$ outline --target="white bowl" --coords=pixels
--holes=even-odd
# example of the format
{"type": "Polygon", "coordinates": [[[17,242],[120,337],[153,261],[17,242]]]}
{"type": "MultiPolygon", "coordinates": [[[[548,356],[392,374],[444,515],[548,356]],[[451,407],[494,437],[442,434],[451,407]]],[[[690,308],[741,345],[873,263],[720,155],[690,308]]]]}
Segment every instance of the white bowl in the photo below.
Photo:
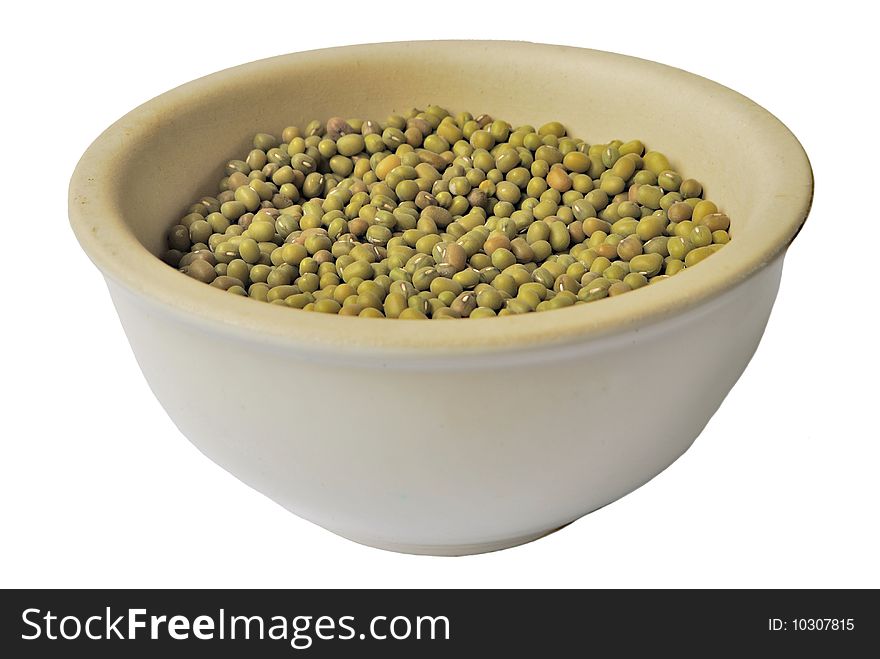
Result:
{"type": "Polygon", "coordinates": [[[748,99],[707,79],[655,63],[603,52],[512,42],[414,42],[349,47],[287,55],[236,67],[181,86],[139,107],[108,128],[84,154],[70,184],[70,221],[83,248],[103,273],[135,355],[155,395],[185,436],[216,463],[293,512],[347,538],[373,546],[411,553],[467,554],[504,548],[540,537],[630,492],[664,469],[690,446],[741,374],[759,343],[777,291],[786,249],[807,216],[812,194],[811,167],[798,141],[777,119],[748,99]],[[468,321],[419,323],[329,316],[281,308],[226,294],[182,275],[158,260],[168,224],[199,195],[213,192],[224,160],[246,153],[250,135],[337,114],[382,118],[391,111],[433,103],[535,124],[557,118],[589,142],[637,138],[668,154],[675,166],[702,181],[707,194],[731,215],[733,241],[710,259],[668,281],[618,297],[546,313],[468,321]]]}

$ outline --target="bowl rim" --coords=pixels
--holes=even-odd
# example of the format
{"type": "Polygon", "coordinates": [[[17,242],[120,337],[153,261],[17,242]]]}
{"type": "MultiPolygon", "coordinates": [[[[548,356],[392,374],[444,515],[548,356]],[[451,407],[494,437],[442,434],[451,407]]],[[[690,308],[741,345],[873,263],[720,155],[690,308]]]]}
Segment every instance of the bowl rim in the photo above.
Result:
{"type": "Polygon", "coordinates": [[[299,351],[376,356],[443,356],[506,351],[580,342],[627,330],[635,330],[696,307],[737,286],[782,255],[804,225],[812,203],[813,177],[809,160],[799,141],[779,119],[746,97],[722,85],[692,73],[652,61],[604,51],[515,41],[466,41],[451,40],[364,44],[290,53],[235,66],[183,84],[144,103],[113,123],[89,146],[78,163],[70,181],[68,207],[71,226],[84,251],[109,281],[166,313],[209,330],[299,351]],[[446,323],[384,322],[380,319],[334,316],[286,309],[227,294],[182,275],[151,253],[126,225],[118,198],[124,181],[114,174],[133,140],[147,140],[162,127],[157,117],[170,117],[192,97],[211,92],[249,76],[358,58],[362,63],[374,55],[409,49],[412,54],[431,52],[432,57],[480,51],[487,49],[533,49],[601,61],[603,66],[616,66],[668,77],[670,83],[703,92],[727,111],[747,114],[750,134],[760,130],[761,148],[771,155],[776,167],[760,180],[756,201],[749,214],[775,218],[759,240],[748,231],[700,266],[698,275],[686,270],[662,284],[591,304],[538,313],[446,323]]]}

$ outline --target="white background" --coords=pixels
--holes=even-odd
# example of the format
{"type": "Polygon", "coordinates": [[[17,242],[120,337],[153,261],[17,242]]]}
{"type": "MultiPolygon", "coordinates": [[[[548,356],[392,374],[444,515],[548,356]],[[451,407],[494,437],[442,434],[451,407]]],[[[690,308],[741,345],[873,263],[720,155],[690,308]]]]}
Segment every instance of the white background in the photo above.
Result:
{"type": "Polygon", "coordinates": [[[831,3],[821,12],[807,4],[659,2],[595,3],[494,3],[397,2],[319,3],[136,3],[17,3],[4,10],[2,48],[2,232],[3,271],[0,490],[0,586],[425,587],[761,587],[878,587],[878,457],[878,274],[880,259],[877,195],[876,11],[871,3],[831,3]],[[213,465],[182,437],[153,398],[134,361],[100,276],[78,247],[66,220],[66,184],[79,156],[103,129],[134,106],[178,84],[232,65],[285,52],[362,42],[414,38],[485,38],[493,36],[607,49],[656,60],[709,77],[746,94],[778,116],[800,138],[812,160],[817,186],[812,215],[788,255],[779,297],[761,346],[746,372],[691,450],[642,489],[541,541],[499,553],[456,559],[397,555],[353,544],[295,517],[213,465]]]}

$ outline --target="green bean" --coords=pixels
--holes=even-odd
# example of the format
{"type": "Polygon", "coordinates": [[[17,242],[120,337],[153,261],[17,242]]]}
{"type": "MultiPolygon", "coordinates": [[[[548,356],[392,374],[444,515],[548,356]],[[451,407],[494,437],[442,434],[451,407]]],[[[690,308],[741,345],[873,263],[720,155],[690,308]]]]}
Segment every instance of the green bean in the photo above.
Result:
{"type": "Polygon", "coordinates": [[[169,227],[162,259],[190,277],[236,295],[303,310],[363,318],[434,319],[483,318],[557,309],[625,293],[666,279],[706,259],[731,241],[730,217],[704,196],[703,185],[671,168],[668,158],[637,140],[584,144],[558,120],[516,127],[500,118],[451,112],[433,105],[390,116],[384,121],[339,117],[312,121],[303,128],[289,125],[278,134],[258,132],[241,158],[226,161],[217,197],[199,196],[169,227]]]}

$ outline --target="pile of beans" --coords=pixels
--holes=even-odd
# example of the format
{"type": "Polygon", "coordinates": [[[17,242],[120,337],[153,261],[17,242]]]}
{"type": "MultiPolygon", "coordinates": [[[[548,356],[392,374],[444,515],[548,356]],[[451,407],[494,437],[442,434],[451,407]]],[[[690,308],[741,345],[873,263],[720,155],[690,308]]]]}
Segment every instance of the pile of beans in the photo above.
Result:
{"type": "Polygon", "coordinates": [[[387,118],[385,122],[337,117],[283,130],[280,137],[258,132],[245,159],[228,161],[217,196],[200,198],[170,230],[165,261],[195,279],[233,294],[297,309],[351,316],[409,319],[481,318],[557,309],[619,295],[668,278],[701,262],[730,241],[728,216],[703,197],[702,185],[675,172],[664,154],[648,150],[640,140],[590,145],[570,135],[560,122],[515,127],[487,115],[455,114],[434,105],[387,118]]]}

